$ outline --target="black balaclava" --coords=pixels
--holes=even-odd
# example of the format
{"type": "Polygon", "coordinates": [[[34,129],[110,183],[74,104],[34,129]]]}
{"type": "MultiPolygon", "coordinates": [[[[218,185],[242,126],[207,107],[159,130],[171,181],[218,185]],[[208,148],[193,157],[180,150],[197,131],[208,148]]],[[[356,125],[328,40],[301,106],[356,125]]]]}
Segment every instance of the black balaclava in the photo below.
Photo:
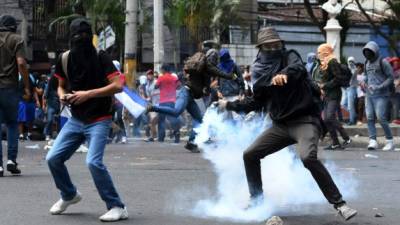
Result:
{"type": "Polygon", "coordinates": [[[15,33],[17,29],[17,24],[16,19],[12,16],[8,15],[4,15],[0,17],[0,32],[11,32],[15,33]]]}
{"type": "MultiPolygon", "coordinates": [[[[99,62],[96,50],[92,43],[92,38],[93,36],[90,23],[84,18],[78,18],[74,19],[70,25],[70,38],[71,52],[70,56],[72,69],[74,73],[83,78],[88,79],[93,76],[99,72],[99,62]]],[[[89,85],[90,81],[86,83],[89,85]]]]}
{"type": "Polygon", "coordinates": [[[90,23],[84,18],[80,18],[73,20],[71,24],[70,25],[70,44],[72,49],[77,48],[83,48],[88,49],[93,48],[92,40],[93,36],[90,23]]]}

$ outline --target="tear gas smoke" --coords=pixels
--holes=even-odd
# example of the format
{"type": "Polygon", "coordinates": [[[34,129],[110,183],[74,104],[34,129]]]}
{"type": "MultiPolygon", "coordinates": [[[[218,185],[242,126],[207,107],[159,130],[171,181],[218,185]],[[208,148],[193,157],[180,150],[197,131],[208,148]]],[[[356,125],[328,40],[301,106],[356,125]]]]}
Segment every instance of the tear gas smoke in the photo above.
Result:
{"type": "MultiPolygon", "coordinates": [[[[217,196],[211,196],[207,199],[199,200],[192,211],[194,216],[203,217],[211,217],[240,222],[263,221],[276,213],[287,214],[305,204],[327,204],[326,200],[309,172],[296,155],[295,146],[291,146],[267,157],[262,160],[262,174],[265,203],[257,208],[245,210],[249,196],[243,161],[243,153],[246,149],[266,127],[270,126],[270,121],[253,114],[251,118],[236,122],[229,122],[225,120],[223,114],[217,112],[217,108],[209,107],[203,119],[203,124],[196,130],[198,134],[196,142],[203,151],[202,156],[212,163],[217,177],[217,196]],[[210,137],[214,141],[210,144],[206,144],[210,137]]],[[[342,193],[345,199],[354,198],[356,194],[357,183],[351,175],[342,170],[338,171],[332,162],[324,162],[342,193]]]]}

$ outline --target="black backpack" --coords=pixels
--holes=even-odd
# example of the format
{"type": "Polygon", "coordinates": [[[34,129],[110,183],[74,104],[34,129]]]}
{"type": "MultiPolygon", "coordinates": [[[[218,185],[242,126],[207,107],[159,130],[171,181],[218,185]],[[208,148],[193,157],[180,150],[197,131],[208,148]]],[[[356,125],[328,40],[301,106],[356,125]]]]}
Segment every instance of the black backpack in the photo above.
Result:
{"type": "Polygon", "coordinates": [[[348,65],[344,64],[340,64],[341,72],[341,76],[339,77],[337,77],[339,81],[341,87],[345,87],[346,88],[350,86],[350,81],[353,75],[351,71],[348,67],[348,65]]]}

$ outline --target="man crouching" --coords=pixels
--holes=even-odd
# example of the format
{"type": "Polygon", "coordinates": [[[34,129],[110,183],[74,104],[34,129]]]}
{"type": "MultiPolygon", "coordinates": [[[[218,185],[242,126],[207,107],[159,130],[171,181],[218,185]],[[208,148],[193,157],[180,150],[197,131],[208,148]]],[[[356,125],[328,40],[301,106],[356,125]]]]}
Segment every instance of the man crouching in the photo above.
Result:
{"type": "Polygon", "coordinates": [[[81,195],[73,184],[64,163],[69,159],[83,142],[87,141],[89,145],[86,162],[94,181],[96,187],[103,201],[105,201],[108,212],[100,217],[100,221],[115,221],[128,218],[128,213],[114,186],[110,175],[103,163],[103,157],[111,122],[112,94],[122,91],[122,85],[119,79],[120,74],[113,64],[109,56],[103,51],[97,52],[92,43],[92,33],[91,26],[84,18],[79,18],[72,21],[70,28],[70,38],[71,50],[60,57],[56,65],[55,75],[59,80],[58,94],[63,105],[70,105],[72,116],[61,130],[46,158],[49,168],[57,187],[61,193],[61,199],[51,207],[50,213],[54,215],[61,214],[72,204],[76,204],[82,199],[81,195]]]}
{"type": "Polygon", "coordinates": [[[272,127],[264,131],[244,153],[243,157],[251,199],[249,207],[255,206],[263,201],[263,195],[260,160],[266,156],[276,152],[290,145],[297,143],[297,151],[304,165],[310,172],[324,195],[346,221],[357,215],[357,211],[348,207],[326,168],[317,158],[318,142],[323,130],[320,118],[320,109],[318,103],[319,91],[307,76],[307,72],[298,53],[292,50],[286,51],[283,42],[274,28],[270,27],[259,30],[257,46],[260,50],[252,67],[252,77],[254,96],[248,99],[231,102],[220,100],[219,105],[220,109],[249,112],[256,110],[267,110],[273,122],[272,127]]]}

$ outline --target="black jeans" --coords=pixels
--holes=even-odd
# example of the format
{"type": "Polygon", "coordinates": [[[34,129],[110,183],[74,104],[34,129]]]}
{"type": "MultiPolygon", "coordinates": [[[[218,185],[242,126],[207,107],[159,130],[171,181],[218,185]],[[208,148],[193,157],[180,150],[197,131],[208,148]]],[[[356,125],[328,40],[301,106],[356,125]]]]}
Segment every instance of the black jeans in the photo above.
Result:
{"type": "Polygon", "coordinates": [[[297,151],[304,165],[311,173],[316,182],[329,203],[333,204],[337,207],[345,203],[342,199],[342,196],[327,170],[317,157],[318,144],[320,133],[319,127],[316,123],[296,121],[292,123],[274,123],[272,127],[264,131],[249,148],[245,151],[243,156],[247,179],[251,198],[256,198],[263,194],[262,185],[260,160],[266,156],[276,152],[290,145],[297,143],[297,151]]]}
{"type": "Polygon", "coordinates": [[[340,144],[339,139],[338,141],[337,130],[345,141],[346,140],[351,139],[341,124],[337,119],[336,113],[338,108],[340,104],[339,100],[325,100],[324,108],[323,112],[324,116],[324,121],[330,135],[333,143],[331,144],[336,145],[340,144]]]}

